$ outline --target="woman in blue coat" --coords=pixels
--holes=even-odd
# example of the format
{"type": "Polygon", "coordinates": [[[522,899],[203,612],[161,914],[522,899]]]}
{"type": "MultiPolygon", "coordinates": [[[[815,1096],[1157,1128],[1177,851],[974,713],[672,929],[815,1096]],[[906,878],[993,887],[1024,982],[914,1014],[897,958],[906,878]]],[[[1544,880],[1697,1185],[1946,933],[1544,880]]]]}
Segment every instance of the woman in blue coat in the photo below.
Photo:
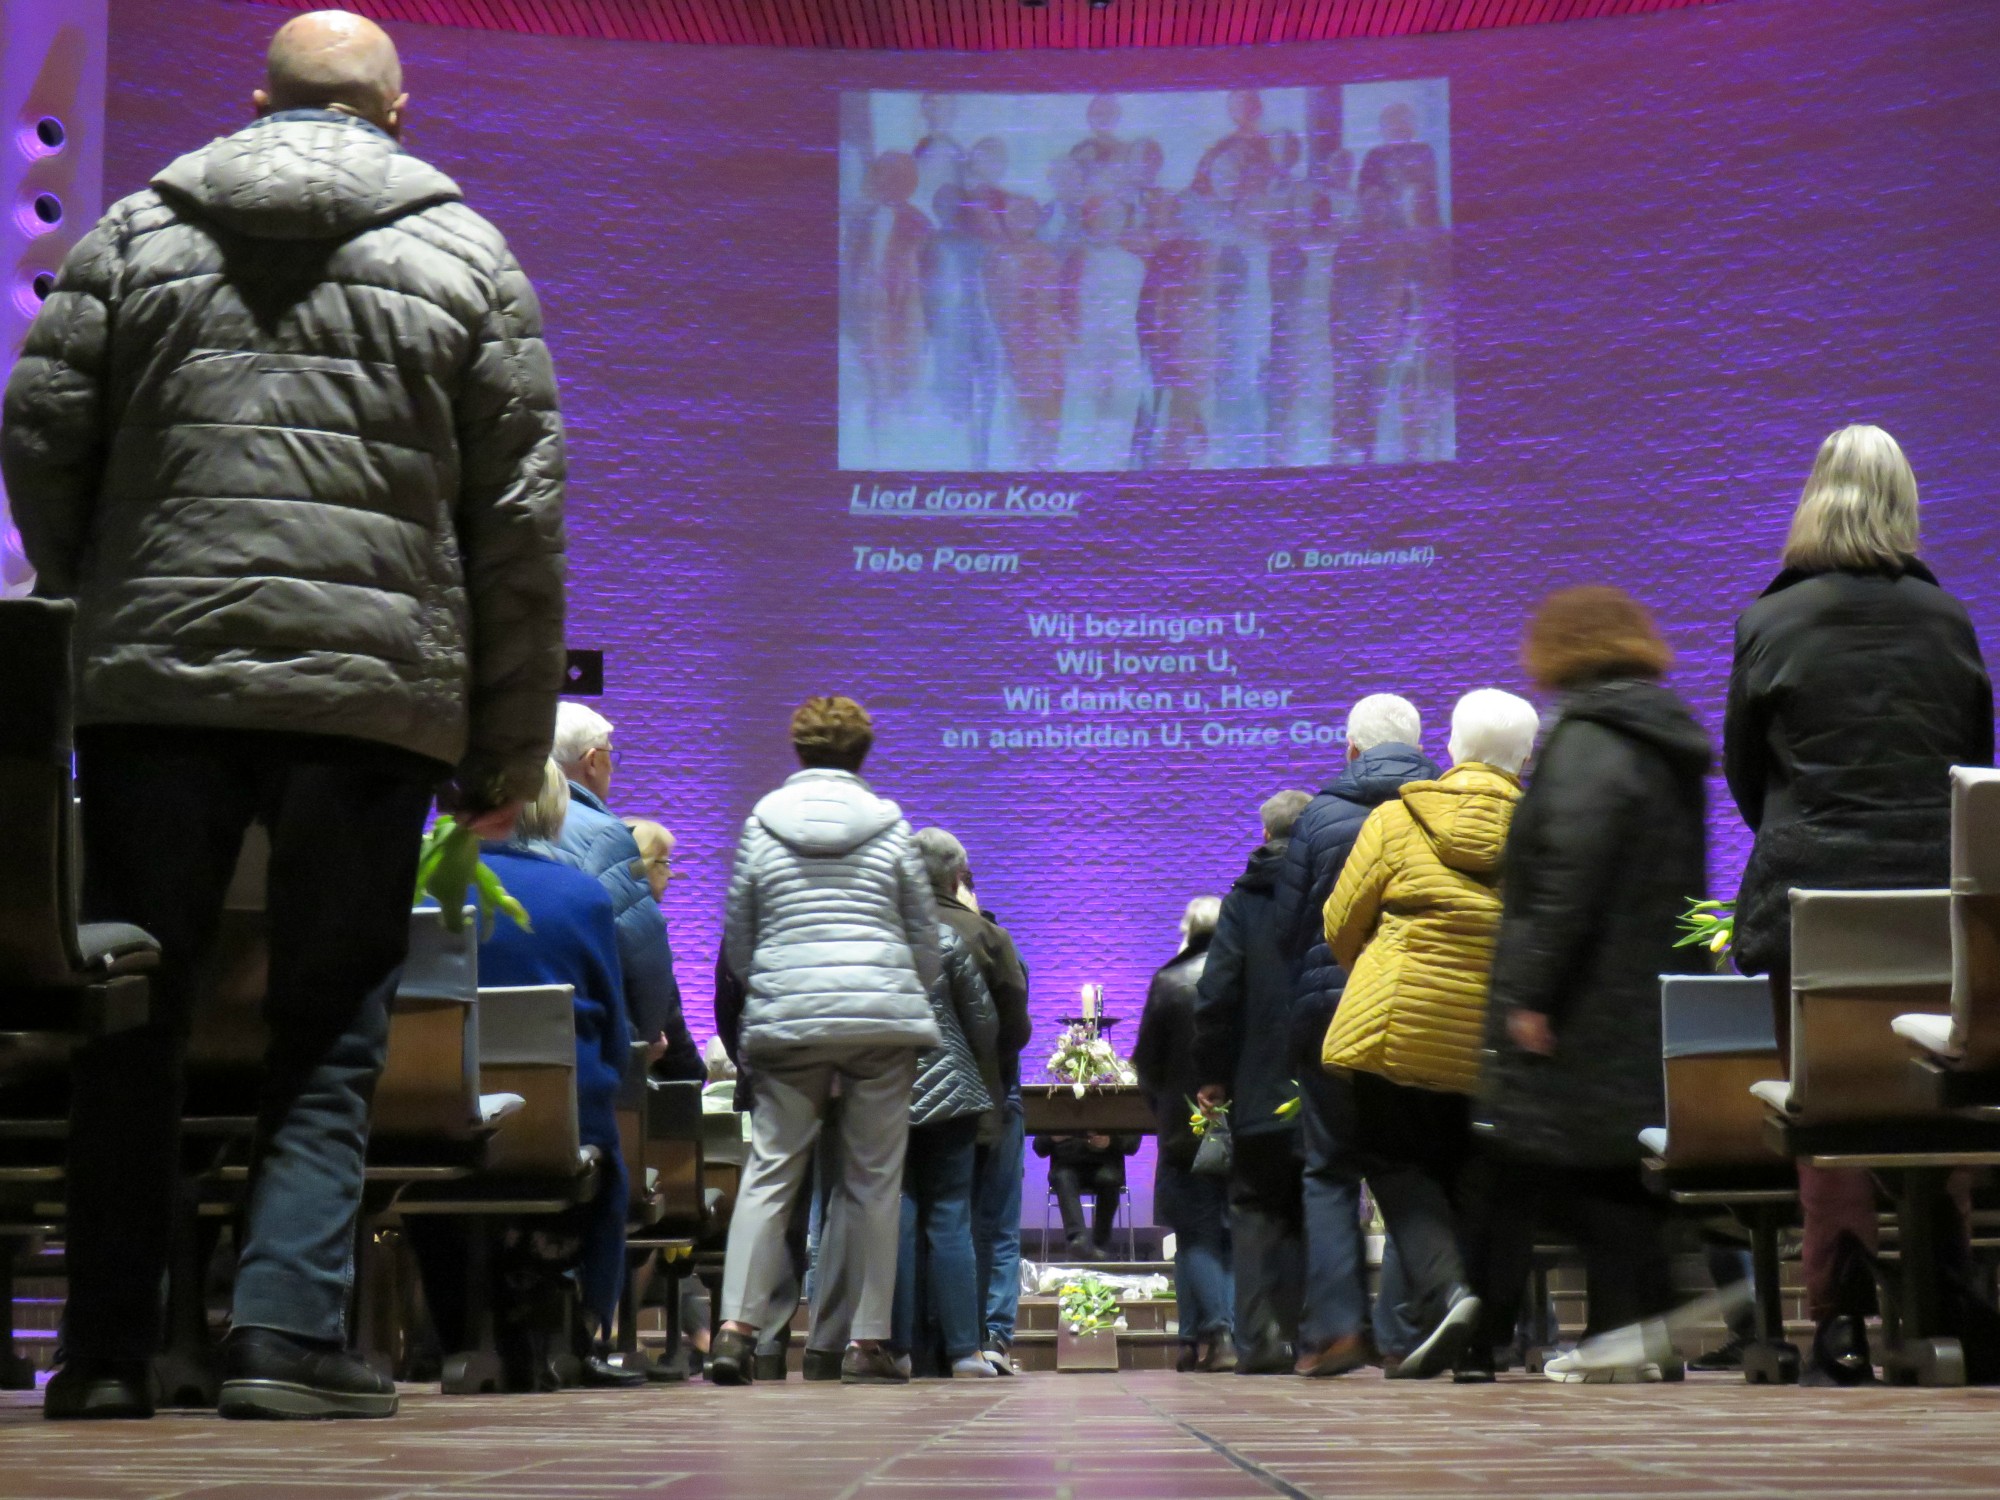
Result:
{"type": "MultiPolygon", "coordinates": [[[[551,760],[542,791],[523,812],[513,840],[482,845],[481,859],[529,914],[527,930],[501,915],[478,950],[478,973],[481,987],[572,986],[576,1050],[576,1088],[581,1142],[601,1152],[596,1196],[559,1219],[535,1219],[510,1227],[502,1257],[505,1280],[539,1281],[547,1271],[575,1268],[586,1313],[600,1335],[611,1329],[624,1275],[628,1192],[614,1111],[631,1045],[611,898],[597,880],[557,858],[549,840],[562,829],[569,798],[566,780],[551,760]]],[[[639,1384],[595,1355],[586,1360],[586,1384],[639,1384]]]]}

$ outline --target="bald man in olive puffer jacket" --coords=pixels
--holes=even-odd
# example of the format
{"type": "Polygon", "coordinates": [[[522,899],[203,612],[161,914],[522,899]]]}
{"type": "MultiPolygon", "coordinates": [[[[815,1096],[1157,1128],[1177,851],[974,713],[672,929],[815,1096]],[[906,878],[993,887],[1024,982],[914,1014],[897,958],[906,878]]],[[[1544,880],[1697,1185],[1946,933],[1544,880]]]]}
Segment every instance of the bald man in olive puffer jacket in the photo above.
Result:
{"type": "Polygon", "coordinates": [[[277,34],[255,124],[178,160],[108,213],[67,259],[7,387],[0,463],[40,591],[77,603],[78,741],[88,917],[143,925],[163,948],[149,1024],[89,1045],[75,1058],[64,1357],[44,1404],[48,1417],[146,1417],[179,1149],[180,1061],[200,974],[248,824],[270,830],[268,1049],[261,1097],[242,1101],[260,1119],[220,1405],[231,1416],[388,1416],[395,1389],[344,1348],[371,1094],[386,1048],[388,998],[405,955],[419,837],[437,788],[479,832],[501,837],[541,781],[563,669],[563,436],[535,296],[499,232],[466,206],[449,177],[400,150],[401,69],[387,35],[355,15],[321,11],[296,18],[277,34]]]}

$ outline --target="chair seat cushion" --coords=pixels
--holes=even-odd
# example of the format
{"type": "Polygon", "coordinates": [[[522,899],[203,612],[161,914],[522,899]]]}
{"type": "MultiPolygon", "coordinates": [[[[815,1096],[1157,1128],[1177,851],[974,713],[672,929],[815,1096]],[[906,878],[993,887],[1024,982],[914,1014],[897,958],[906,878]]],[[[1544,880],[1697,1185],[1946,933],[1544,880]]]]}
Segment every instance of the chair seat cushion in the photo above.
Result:
{"type": "Polygon", "coordinates": [[[78,942],[87,970],[92,978],[110,978],[151,972],[159,966],[160,946],[153,937],[138,927],[123,923],[107,922],[81,924],[78,928],[78,942]]]}
{"type": "Polygon", "coordinates": [[[1764,1080],[1750,1086],[1750,1093],[1770,1108],[1780,1113],[1792,1113],[1791,1091],[1789,1082],[1784,1080],[1764,1080]]]}
{"type": "Polygon", "coordinates": [[[1666,1127],[1649,1127],[1638,1132],[1638,1139],[1643,1149],[1655,1156],[1664,1157],[1667,1151],[1668,1133],[1666,1127]]]}
{"type": "Polygon", "coordinates": [[[1959,1055],[1959,1049],[1952,1044],[1952,1018],[1948,1015],[1918,1013],[1896,1017],[1891,1023],[1894,1033],[1929,1053],[1942,1058],[1952,1058],[1959,1055]]]}

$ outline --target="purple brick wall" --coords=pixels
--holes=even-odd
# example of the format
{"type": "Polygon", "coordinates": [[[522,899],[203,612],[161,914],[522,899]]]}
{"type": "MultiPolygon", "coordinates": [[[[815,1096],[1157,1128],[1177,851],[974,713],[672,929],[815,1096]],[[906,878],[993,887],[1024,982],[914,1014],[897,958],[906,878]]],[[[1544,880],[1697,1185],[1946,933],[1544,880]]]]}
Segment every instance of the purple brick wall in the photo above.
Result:
{"type": "MultiPolygon", "coordinates": [[[[917,819],[945,822],[972,847],[984,895],[1015,930],[1034,973],[1042,1035],[1085,980],[1105,983],[1112,1012],[1133,1017],[1188,896],[1225,889],[1255,838],[1255,805],[1274,789],[1323,781],[1339,752],[1290,742],[1294,720],[1334,728],[1358,694],[1400,688],[1422,705],[1434,754],[1455,694],[1484,683],[1520,687],[1517,634],[1535,598],[1560,583],[1615,581],[1655,607],[1681,656],[1675,680],[1718,733],[1732,617],[1766,582],[1815,443],[1838,422],[1877,420],[1903,438],[1926,490],[1927,555],[1994,639],[2000,518],[1987,483],[2000,349],[2000,259],[1992,252],[2000,9],[1980,0],[1749,0],[1711,10],[1451,37],[1256,49],[1080,55],[808,54],[565,41],[421,27],[398,30],[415,99],[409,145],[451,172],[508,234],[542,291],[570,423],[574,644],[603,647],[624,757],[620,806],[663,816],[684,839],[669,911],[698,1032],[735,827],[756,796],[785,773],[784,713],[808,691],[853,691],[881,720],[873,778],[917,819]],[[851,519],[835,456],[840,93],[867,88],[1045,92],[1314,85],[1449,77],[1457,300],[1457,461],[1396,468],[1061,477],[1085,493],[1080,519],[1059,524],[851,519]],[[1031,611],[1255,612],[1261,636],[1232,642],[1244,686],[1293,692],[1286,711],[1230,719],[1281,728],[1275,747],[1011,753],[946,748],[945,729],[1003,725],[1002,686],[1060,683],[1031,611]],[[1018,547],[1023,571],[1008,580],[857,574],[854,546],[1018,547]],[[1433,547],[1431,567],[1270,574],[1270,551],[1433,547]]],[[[134,190],[159,164],[243,119],[272,12],[221,0],[113,0],[107,193],[134,190]]],[[[1715,890],[1731,890],[1746,841],[1725,804],[1715,814],[1715,890]]]]}

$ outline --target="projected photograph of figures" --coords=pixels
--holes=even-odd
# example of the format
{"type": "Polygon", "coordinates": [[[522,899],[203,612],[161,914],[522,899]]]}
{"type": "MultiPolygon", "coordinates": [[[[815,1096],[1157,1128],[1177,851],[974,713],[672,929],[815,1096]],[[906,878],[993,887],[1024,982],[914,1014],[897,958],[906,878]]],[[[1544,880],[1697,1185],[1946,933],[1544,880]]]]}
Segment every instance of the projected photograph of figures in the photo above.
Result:
{"type": "Polygon", "coordinates": [[[1265,90],[1031,95],[873,91],[842,96],[839,464],[850,470],[1069,471],[1245,469],[1439,461],[1454,457],[1449,95],[1443,78],[1265,90]]]}

